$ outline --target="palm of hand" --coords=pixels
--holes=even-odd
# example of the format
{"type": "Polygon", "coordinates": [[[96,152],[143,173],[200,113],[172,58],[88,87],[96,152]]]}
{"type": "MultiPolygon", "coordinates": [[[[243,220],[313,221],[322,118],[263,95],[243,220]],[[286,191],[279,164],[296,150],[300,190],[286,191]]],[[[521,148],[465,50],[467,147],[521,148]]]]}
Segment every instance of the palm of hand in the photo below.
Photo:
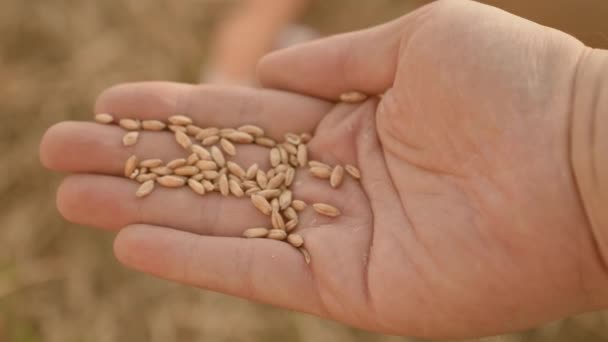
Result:
{"type": "MultiPolygon", "coordinates": [[[[149,117],[165,117],[175,111],[186,112],[206,124],[229,126],[253,121],[267,126],[276,138],[289,131],[316,131],[309,145],[313,158],[330,163],[359,164],[364,178],[360,185],[350,179],[338,190],[330,190],[327,184],[301,171],[294,186],[295,195],[309,203],[326,202],[338,206],[344,214],[336,220],[316,216],[309,210],[302,214],[300,226],[313,262],[307,267],[296,250],[274,241],[234,239],[245,227],[268,224],[249,204],[215,197],[200,199],[188,192],[160,190],[143,203],[132,198],[133,186],[121,179],[104,176],[71,176],[60,190],[59,205],[63,215],[76,222],[109,228],[145,223],[125,229],[117,237],[116,251],[122,262],[144,271],[190,284],[337,319],[361,327],[386,332],[438,337],[477,335],[521,328],[582,309],[580,267],[595,255],[578,251],[592,246],[589,237],[578,227],[584,220],[570,172],[567,151],[568,96],[579,46],[573,42],[557,44],[561,36],[526,22],[509,30],[499,30],[512,17],[489,16],[497,21],[470,31],[465,23],[476,13],[437,12],[432,20],[426,20],[401,45],[394,86],[379,100],[371,100],[359,105],[332,105],[314,98],[264,90],[238,90],[161,85],[139,85],[112,90],[101,98],[98,109],[126,115],[135,111],[149,117]],[[277,120],[286,108],[301,111],[287,120],[277,120]],[[103,203],[108,212],[103,215],[91,213],[103,203]],[[525,38],[529,36],[539,37],[545,46],[525,38]],[[80,200],[85,194],[92,201],[88,205],[80,200]],[[209,118],[208,112],[226,113],[209,118]],[[559,296],[572,299],[557,303],[559,296]],[[186,102],[178,98],[188,92],[186,102]]],[[[42,159],[52,168],[68,171],[118,174],[127,153],[103,141],[121,136],[117,128],[63,125],[51,130],[44,141],[42,159]],[[98,158],[85,160],[92,150],[98,158]]],[[[162,147],[164,136],[136,148],[145,157],[173,157],[178,150],[162,147]]],[[[250,150],[240,161],[246,163],[265,158],[263,151],[250,150]]]]}

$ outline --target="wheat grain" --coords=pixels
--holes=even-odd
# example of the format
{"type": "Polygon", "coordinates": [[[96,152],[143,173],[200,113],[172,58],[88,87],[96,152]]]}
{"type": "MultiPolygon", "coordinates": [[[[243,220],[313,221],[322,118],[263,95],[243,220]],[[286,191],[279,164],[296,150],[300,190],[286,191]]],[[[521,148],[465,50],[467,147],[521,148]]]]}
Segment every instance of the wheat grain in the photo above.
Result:
{"type": "Polygon", "coordinates": [[[270,179],[267,184],[266,189],[274,189],[279,188],[284,181],[285,179],[285,175],[286,174],[280,173],[270,179]]]}
{"type": "Polygon", "coordinates": [[[143,120],[141,124],[143,130],[150,131],[161,131],[165,129],[167,125],[161,121],[155,120],[143,120]]]}
{"type": "Polygon", "coordinates": [[[287,242],[293,246],[297,248],[301,247],[304,243],[303,237],[297,234],[289,234],[287,237],[287,242]]]}
{"type": "Polygon", "coordinates": [[[199,173],[195,175],[189,178],[195,180],[199,182],[200,182],[204,179],[204,175],[201,173],[199,173]]]}
{"type": "Polygon", "coordinates": [[[184,126],[174,125],[168,125],[167,127],[171,132],[175,133],[179,131],[185,134],[186,132],[186,128],[184,126]]]}
{"type": "Polygon", "coordinates": [[[245,177],[245,172],[241,167],[241,166],[234,162],[230,161],[227,162],[227,167],[230,172],[234,175],[240,179],[246,178],[245,177]]]}
{"type": "Polygon", "coordinates": [[[192,146],[192,142],[190,138],[187,134],[183,132],[178,130],[179,131],[175,131],[175,139],[178,144],[184,149],[188,150],[192,146]]]}
{"type": "Polygon", "coordinates": [[[297,145],[294,145],[290,143],[284,143],[280,146],[290,155],[297,155],[298,151],[297,145]]]}
{"type": "Polygon", "coordinates": [[[305,167],[308,163],[308,154],[307,145],[303,144],[298,145],[297,154],[297,159],[300,167],[305,167]]]}
{"type": "Polygon", "coordinates": [[[237,130],[242,132],[247,133],[255,137],[260,137],[264,135],[264,130],[261,128],[255,125],[244,125],[240,127],[237,130]]]}
{"type": "Polygon", "coordinates": [[[278,148],[280,155],[281,159],[281,163],[286,164],[290,163],[289,162],[289,155],[285,149],[282,145],[280,145],[276,148],[278,148]]]}
{"type": "Polygon", "coordinates": [[[216,171],[218,170],[218,166],[214,161],[208,160],[199,160],[195,165],[202,171],[216,171]]]}
{"type": "Polygon", "coordinates": [[[207,146],[215,145],[220,139],[220,136],[214,135],[216,136],[209,136],[202,140],[202,145],[207,146]]]}
{"type": "Polygon", "coordinates": [[[256,194],[255,194],[251,196],[251,200],[254,206],[261,212],[265,215],[270,215],[272,212],[272,207],[270,203],[263,197],[256,194]]]}
{"type": "Polygon", "coordinates": [[[224,174],[222,174],[219,178],[218,184],[220,192],[223,196],[228,196],[230,192],[230,190],[227,176],[224,174]]]}
{"type": "Polygon", "coordinates": [[[186,126],[186,132],[189,136],[196,137],[202,130],[203,129],[199,127],[191,124],[186,126]]]}
{"type": "Polygon", "coordinates": [[[138,120],[130,119],[121,119],[119,122],[119,126],[126,130],[133,131],[139,130],[140,128],[140,123],[138,120]]]}
{"type": "Polygon", "coordinates": [[[300,135],[301,141],[301,143],[306,144],[312,139],[312,138],[311,134],[307,133],[303,133],[300,135]]]}
{"type": "Polygon", "coordinates": [[[309,253],[306,248],[301,247],[297,249],[303,254],[306,264],[310,264],[311,262],[311,257],[309,253]]]}
{"type": "Polygon", "coordinates": [[[298,214],[291,206],[283,211],[283,215],[289,220],[292,220],[298,218],[298,214]]]}
{"type": "Polygon", "coordinates": [[[207,180],[202,180],[201,182],[205,188],[205,189],[207,192],[211,192],[214,191],[215,187],[213,183],[211,181],[207,180]]]}
{"type": "Polygon", "coordinates": [[[150,194],[154,189],[154,180],[147,180],[140,185],[136,192],[136,197],[141,198],[146,196],[150,194]]]}
{"type": "Polygon", "coordinates": [[[325,216],[332,217],[336,217],[340,215],[341,214],[340,210],[330,205],[323,203],[314,203],[313,206],[314,210],[318,213],[325,216]]]}
{"type": "Polygon", "coordinates": [[[200,170],[195,166],[191,166],[187,165],[189,166],[184,166],[174,169],[174,174],[180,176],[193,176],[199,173],[200,170]]]}
{"type": "Polygon", "coordinates": [[[331,177],[332,171],[331,169],[323,167],[314,166],[309,169],[310,173],[314,176],[318,178],[324,179],[328,179],[331,177]]]}
{"type": "Polygon", "coordinates": [[[200,195],[204,195],[206,194],[206,190],[202,183],[201,183],[198,181],[191,178],[187,181],[189,187],[196,193],[200,195]]]}
{"type": "Polygon", "coordinates": [[[275,148],[272,148],[269,153],[269,156],[270,162],[273,167],[277,167],[281,162],[281,157],[279,149],[275,148]]]}
{"type": "Polygon", "coordinates": [[[353,178],[357,180],[359,180],[361,179],[361,175],[359,169],[353,165],[347,164],[345,167],[346,172],[353,178]]]}
{"type": "Polygon", "coordinates": [[[272,226],[274,229],[278,229],[285,230],[285,224],[284,220],[282,216],[278,210],[273,210],[271,216],[271,222],[272,226]]]}
{"type": "Polygon", "coordinates": [[[330,177],[330,184],[332,188],[338,188],[342,183],[344,176],[344,169],[341,165],[337,165],[333,170],[330,177]]]}
{"type": "Polygon", "coordinates": [[[296,216],[296,218],[289,220],[285,225],[285,230],[288,232],[292,232],[297,226],[299,222],[298,218],[296,216]]]}
{"type": "Polygon", "coordinates": [[[133,155],[134,156],[129,157],[126,162],[125,164],[124,173],[125,177],[130,177],[136,169],[138,163],[138,159],[137,157],[133,155]]]}
{"type": "Polygon", "coordinates": [[[271,229],[266,237],[270,239],[282,241],[286,239],[287,235],[287,234],[284,230],[278,229],[271,229]]]}
{"type": "Polygon", "coordinates": [[[257,174],[259,167],[257,163],[253,163],[247,170],[245,176],[246,179],[251,180],[255,178],[257,174]]]}
{"type": "Polygon", "coordinates": [[[269,229],[265,228],[250,228],[243,232],[243,237],[248,238],[262,238],[266,237],[269,233],[269,229]]]}
{"type": "Polygon", "coordinates": [[[288,187],[290,187],[295,179],[295,169],[291,167],[289,167],[285,173],[285,185],[288,187]]]}
{"type": "Polygon", "coordinates": [[[158,167],[150,169],[151,172],[160,176],[164,176],[169,175],[173,173],[173,170],[168,167],[164,166],[159,166],[161,167],[158,167]]]}
{"type": "Polygon", "coordinates": [[[143,183],[149,180],[154,180],[159,176],[153,173],[141,174],[141,171],[140,174],[136,177],[136,181],[140,183],[143,183]]]}
{"type": "Polygon", "coordinates": [[[189,165],[191,166],[196,164],[200,159],[196,153],[193,153],[189,155],[187,159],[187,165],[189,165]]]}
{"type": "Polygon", "coordinates": [[[186,183],[186,182],[185,178],[177,176],[171,175],[166,175],[168,176],[163,176],[156,179],[157,182],[161,185],[168,188],[176,188],[183,187],[186,183]]]}
{"type": "Polygon", "coordinates": [[[291,204],[291,205],[295,210],[300,212],[306,209],[307,205],[304,201],[300,200],[293,200],[291,204]]]}
{"type": "Polygon", "coordinates": [[[192,119],[186,116],[182,115],[173,115],[168,118],[168,121],[173,125],[183,126],[190,125],[193,123],[192,119]]]}
{"type": "Polygon", "coordinates": [[[201,130],[195,137],[196,140],[202,141],[206,138],[219,135],[219,129],[215,127],[209,127],[201,130]]]}
{"type": "Polygon", "coordinates": [[[150,168],[155,168],[163,165],[163,161],[160,159],[146,159],[148,160],[144,160],[139,163],[139,167],[147,168],[152,169],[150,168]]]}
{"type": "Polygon", "coordinates": [[[284,190],[279,197],[279,201],[280,209],[283,210],[287,209],[291,204],[292,202],[292,192],[289,190],[284,190]]]}
{"type": "Polygon", "coordinates": [[[213,158],[212,157],[209,151],[205,148],[199,145],[193,144],[192,144],[190,148],[193,153],[197,154],[200,159],[203,160],[210,160],[213,158]]]}
{"type": "Polygon", "coordinates": [[[279,211],[279,205],[278,198],[273,198],[270,202],[271,206],[273,211],[279,211]]]}
{"type": "Polygon", "coordinates": [[[226,138],[222,138],[220,141],[220,145],[226,154],[230,155],[231,156],[236,156],[236,149],[234,145],[228,140],[226,138]]]}
{"type": "Polygon", "coordinates": [[[101,114],[96,114],[94,118],[96,122],[103,124],[109,124],[113,123],[114,119],[112,115],[107,113],[99,113],[101,114]]]}
{"type": "Polygon", "coordinates": [[[256,177],[256,180],[260,188],[264,189],[266,188],[268,183],[268,179],[266,175],[266,173],[261,170],[258,170],[256,177]]]}
{"type": "Polygon", "coordinates": [[[325,168],[330,170],[332,169],[331,166],[328,165],[324,163],[318,161],[312,160],[308,162],[308,165],[310,168],[315,167],[320,167],[325,168]]]}
{"type": "Polygon", "coordinates": [[[183,158],[179,158],[177,159],[171,160],[170,162],[166,164],[167,167],[171,169],[174,169],[182,166],[187,165],[187,160],[183,158]]]}
{"type": "Polygon", "coordinates": [[[224,156],[220,149],[216,146],[212,146],[211,149],[211,156],[212,158],[216,163],[219,167],[223,167],[226,165],[226,161],[224,156]]]}
{"type": "Polygon", "coordinates": [[[258,187],[258,185],[256,181],[250,180],[246,180],[242,182],[242,186],[246,189],[255,188],[253,187],[258,187]]]}
{"type": "Polygon", "coordinates": [[[255,138],[251,135],[247,133],[239,131],[235,131],[228,134],[227,133],[226,138],[235,143],[242,144],[248,144],[253,142],[255,138]]]}
{"type": "Polygon", "coordinates": [[[226,137],[231,134],[237,131],[233,128],[223,128],[219,130],[219,136],[222,137],[226,137]]]}
{"type": "Polygon", "coordinates": [[[245,194],[238,180],[230,180],[229,183],[229,189],[231,193],[235,196],[239,198],[244,196],[245,194]]]}
{"type": "Polygon", "coordinates": [[[204,175],[205,179],[210,180],[214,180],[218,178],[219,176],[219,172],[217,171],[209,170],[207,171],[202,171],[203,175],[204,175]]]}
{"type": "Polygon", "coordinates": [[[262,196],[268,200],[271,200],[280,196],[281,194],[281,190],[277,189],[265,189],[267,190],[262,190],[257,194],[261,196],[262,196]]]}
{"type": "Polygon", "coordinates": [[[245,191],[245,195],[250,196],[254,194],[258,193],[262,190],[260,188],[256,186],[256,187],[249,188],[245,191]]]}
{"type": "Polygon", "coordinates": [[[367,95],[361,92],[357,91],[351,91],[341,94],[339,98],[341,102],[350,103],[359,103],[364,101],[367,99],[367,95]]]}
{"type": "Polygon", "coordinates": [[[301,142],[301,138],[299,135],[292,133],[288,133],[286,134],[285,135],[285,140],[291,144],[295,145],[296,146],[300,144],[301,142]]]}
{"type": "Polygon", "coordinates": [[[276,142],[272,139],[267,137],[258,137],[255,139],[255,143],[258,145],[270,148],[272,148],[276,146],[276,142]]]}

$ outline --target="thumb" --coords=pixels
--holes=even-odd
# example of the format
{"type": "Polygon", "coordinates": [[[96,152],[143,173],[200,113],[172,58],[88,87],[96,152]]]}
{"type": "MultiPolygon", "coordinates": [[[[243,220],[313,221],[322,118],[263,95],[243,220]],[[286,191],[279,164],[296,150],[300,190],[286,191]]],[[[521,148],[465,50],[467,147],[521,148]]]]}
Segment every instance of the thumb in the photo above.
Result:
{"type": "Polygon", "coordinates": [[[269,54],[261,60],[258,66],[258,78],[263,86],[296,92],[328,99],[337,99],[341,93],[354,90],[369,94],[382,94],[393,85],[398,63],[400,46],[405,43],[419,22],[419,18],[428,10],[427,6],[391,22],[365,30],[342,34],[285,49],[269,54]]]}

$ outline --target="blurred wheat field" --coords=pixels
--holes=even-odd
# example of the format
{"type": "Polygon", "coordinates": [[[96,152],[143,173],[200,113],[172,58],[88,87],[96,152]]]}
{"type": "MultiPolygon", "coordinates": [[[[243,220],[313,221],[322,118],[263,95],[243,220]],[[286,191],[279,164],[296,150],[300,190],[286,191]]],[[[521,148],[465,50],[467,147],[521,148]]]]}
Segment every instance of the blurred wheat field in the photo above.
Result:
{"type": "MultiPolygon", "coordinates": [[[[103,89],[117,83],[145,80],[167,80],[195,83],[206,57],[211,31],[232,2],[219,0],[142,1],[134,0],[1,0],[0,8],[0,183],[0,342],[159,341],[415,341],[410,339],[372,334],[306,315],[294,313],[209,292],[188,288],[132,272],[121,267],[112,256],[111,234],[72,225],[60,218],[54,206],[54,194],[61,177],[44,170],[39,166],[37,149],[40,138],[46,128],[59,120],[90,120],[93,100],[103,89]]],[[[557,26],[598,47],[608,47],[608,1],[598,0],[576,1],[500,1],[494,3],[538,21],[557,26]]],[[[303,20],[326,34],[366,27],[397,17],[427,1],[378,0],[374,1],[341,0],[328,2],[317,1],[303,20]]],[[[549,341],[608,341],[608,315],[599,313],[585,315],[550,324],[532,331],[478,340],[485,342],[549,341]]]]}

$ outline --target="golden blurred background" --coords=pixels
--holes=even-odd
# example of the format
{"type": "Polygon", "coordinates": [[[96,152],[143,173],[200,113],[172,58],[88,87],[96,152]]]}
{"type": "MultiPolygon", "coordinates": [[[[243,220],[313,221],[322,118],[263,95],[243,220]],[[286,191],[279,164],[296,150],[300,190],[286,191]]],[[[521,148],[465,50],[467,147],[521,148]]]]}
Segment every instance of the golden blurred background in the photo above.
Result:
{"type": "MultiPolygon", "coordinates": [[[[91,119],[93,99],[105,88],[116,83],[145,80],[197,81],[201,66],[208,57],[209,41],[213,29],[235,1],[221,0],[186,0],[174,1],[152,0],[0,0],[0,195],[0,342],[150,341],[154,342],[191,341],[415,341],[410,339],[371,334],[331,322],[205,291],[188,288],[125,270],[113,259],[110,234],[68,224],[57,213],[54,203],[54,193],[61,176],[42,169],[38,160],[37,149],[40,138],[46,128],[58,121],[91,119]]],[[[608,48],[608,0],[494,0],[489,2],[526,17],[569,32],[593,46],[608,48]]],[[[314,2],[302,21],[326,35],[369,26],[397,17],[427,1],[387,0],[336,0],[314,2]]],[[[608,341],[608,315],[599,313],[572,318],[519,334],[476,340],[486,342],[544,341],[608,341]]]]}

